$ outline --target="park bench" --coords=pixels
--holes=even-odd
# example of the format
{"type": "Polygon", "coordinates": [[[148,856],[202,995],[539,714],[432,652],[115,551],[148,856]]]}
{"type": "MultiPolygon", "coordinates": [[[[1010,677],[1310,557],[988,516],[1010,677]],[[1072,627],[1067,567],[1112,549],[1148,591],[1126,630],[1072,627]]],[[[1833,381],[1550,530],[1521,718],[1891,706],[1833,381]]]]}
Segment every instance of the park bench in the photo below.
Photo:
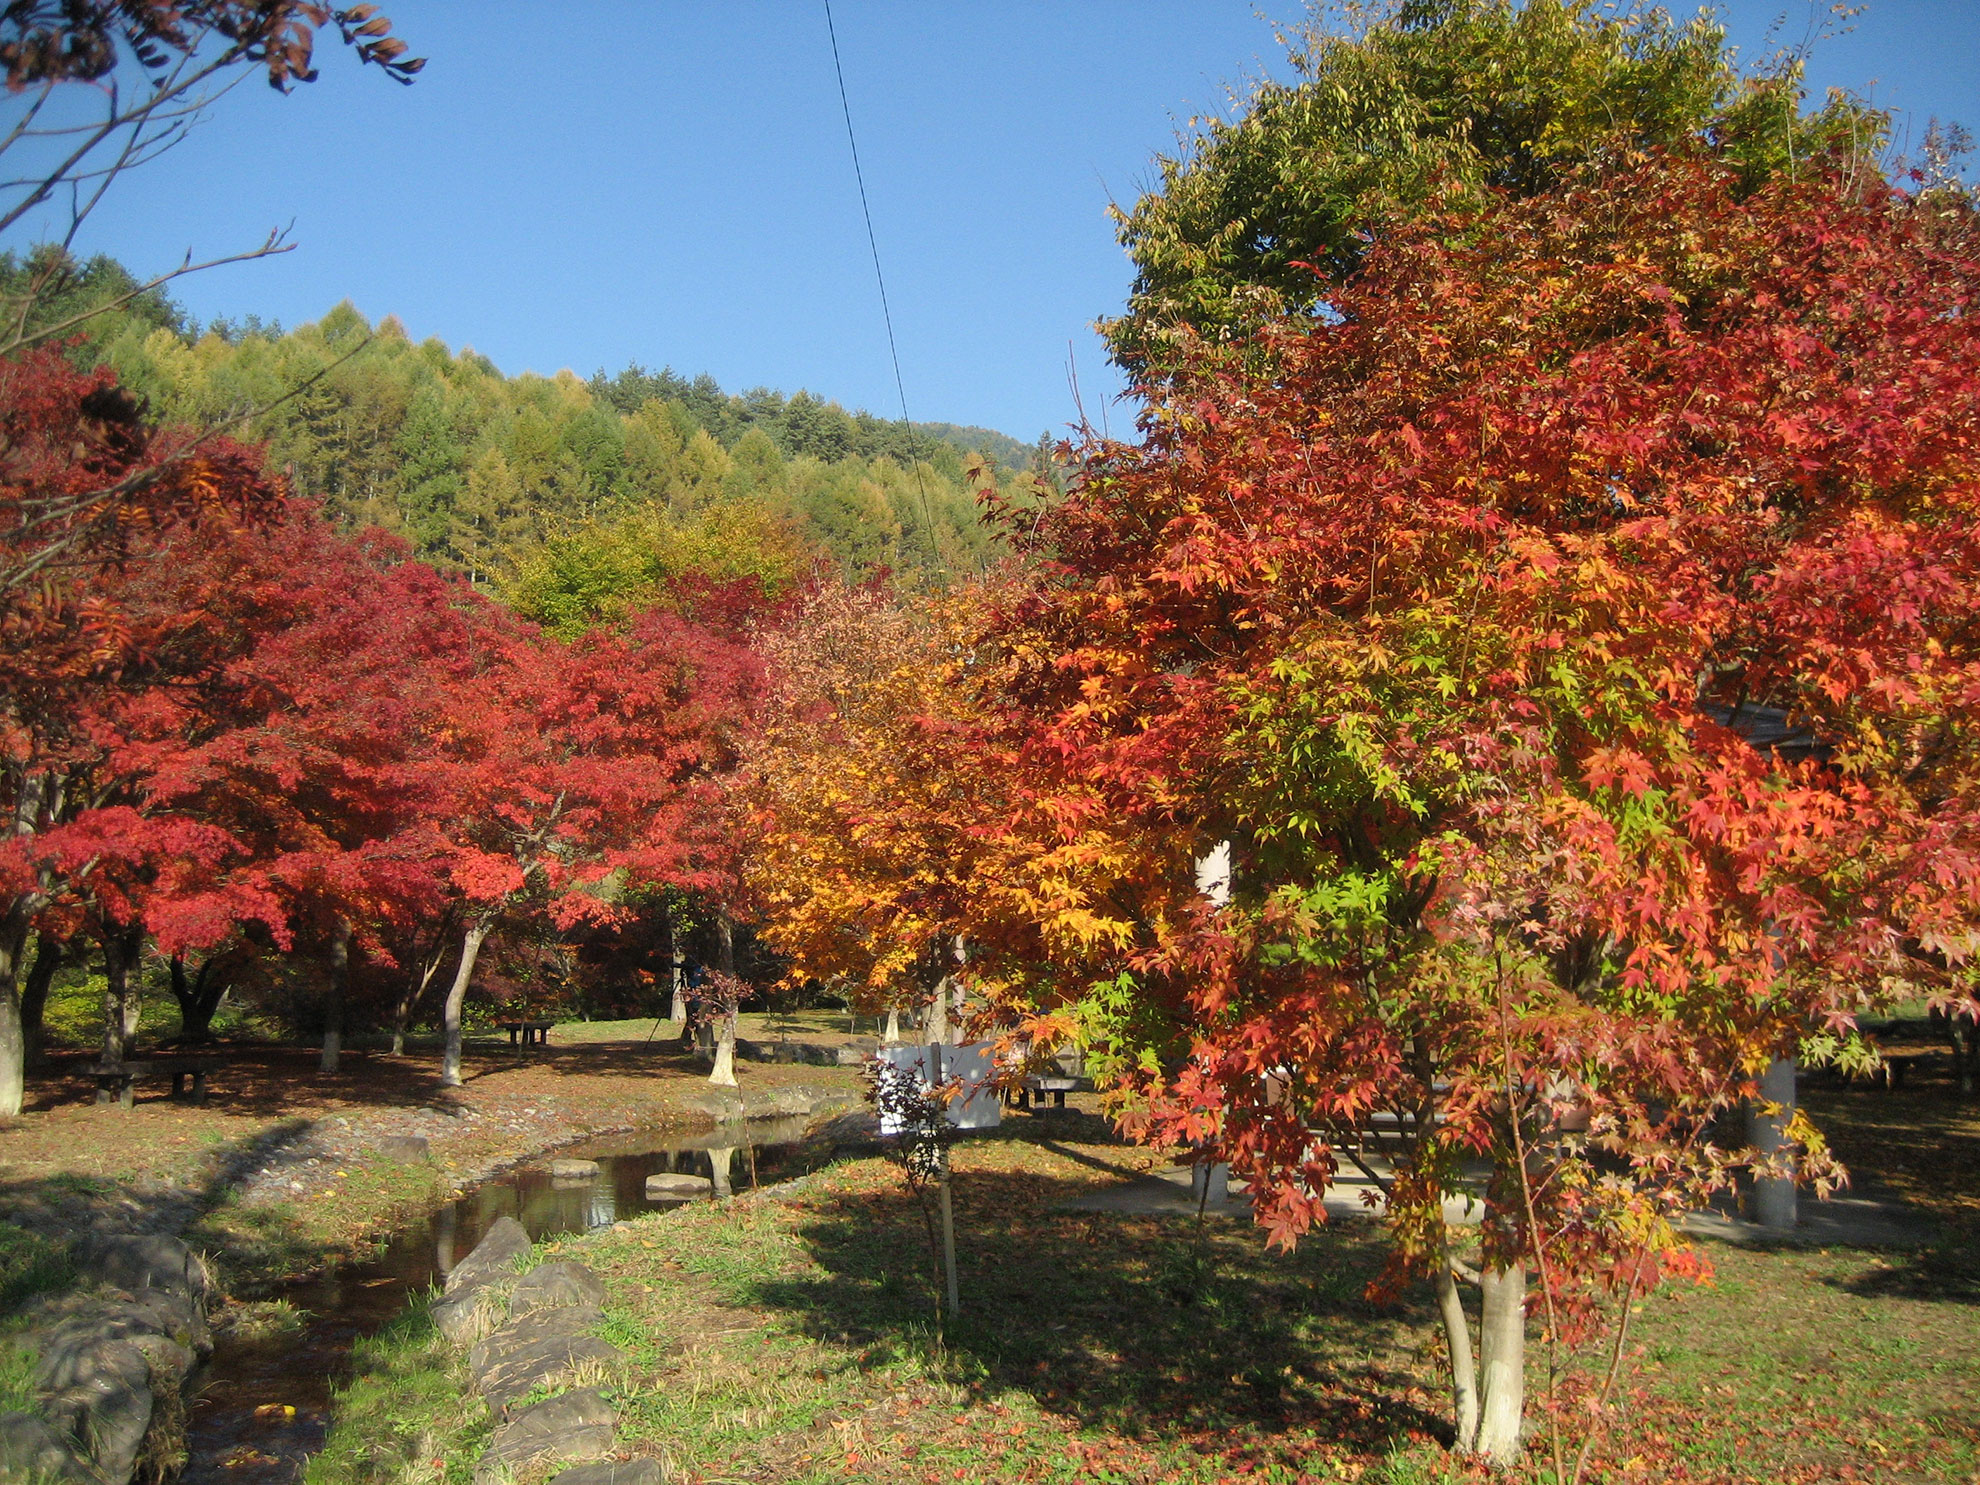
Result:
{"type": "Polygon", "coordinates": [[[531,1045],[547,1046],[549,1031],[555,1023],[548,1019],[517,1019],[497,1023],[500,1028],[508,1033],[509,1042],[512,1047],[526,1048],[531,1045]]]}
{"type": "Polygon", "coordinates": [[[218,1064],[215,1059],[171,1058],[136,1060],[113,1063],[97,1062],[86,1069],[96,1084],[95,1103],[106,1104],[114,1101],[127,1109],[134,1106],[136,1082],[171,1077],[171,1098],[180,1099],[189,1089],[191,1102],[203,1106],[207,1100],[206,1077],[218,1064]]]}

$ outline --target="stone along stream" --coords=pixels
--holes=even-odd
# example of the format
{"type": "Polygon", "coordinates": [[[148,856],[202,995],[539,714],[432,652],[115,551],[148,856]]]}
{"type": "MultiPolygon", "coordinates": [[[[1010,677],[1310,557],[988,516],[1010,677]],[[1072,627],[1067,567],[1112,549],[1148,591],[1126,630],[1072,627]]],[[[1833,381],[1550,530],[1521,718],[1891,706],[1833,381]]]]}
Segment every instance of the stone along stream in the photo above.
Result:
{"type": "Polygon", "coordinates": [[[285,1485],[300,1478],[306,1457],[321,1447],[330,1422],[332,1389],[346,1377],[353,1343],[385,1326],[445,1277],[503,1215],[519,1220],[533,1239],[598,1230],[616,1221],[680,1203],[646,1196],[647,1177],[669,1171],[709,1178],[718,1194],[787,1180],[825,1164],[832,1146],[804,1140],[805,1118],[758,1120],[656,1145],[654,1136],[635,1133],[592,1139],[514,1167],[391,1234],[375,1257],[325,1276],[284,1286],[272,1297],[286,1300],[305,1316],[301,1330],[261,1339],[225,1335],[217,1341],[202,1394],[190,1416],[186,1485],[285,1485]],[[558,1178],[550,1172],[553,1160],[594,1160],[600,1169],[594,1178],[558,1178]]]}

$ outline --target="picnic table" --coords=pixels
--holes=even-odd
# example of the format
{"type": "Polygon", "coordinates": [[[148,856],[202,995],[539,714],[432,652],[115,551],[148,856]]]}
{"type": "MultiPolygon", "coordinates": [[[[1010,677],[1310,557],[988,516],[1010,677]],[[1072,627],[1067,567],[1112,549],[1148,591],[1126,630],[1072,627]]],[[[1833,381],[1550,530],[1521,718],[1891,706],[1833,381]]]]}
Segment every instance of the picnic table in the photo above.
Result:
{"type": "Polygon", "coordinates": [[[511,1046],[525,1048],[531,1045],[547,1046],[549,1031],[555,1023],[548,1019],[517,1019],[497,1023],[499,1027],[507,1032],[511,1046]]]}
{"type": "Polygon", "coordinates": [[[102,1104],[116,1102],[127,1109],[135,1104],[135,1083],[171,1077],[171,1098],[178,1099],[189,1090],[191,1102],[203,1106],[207,1100],[206,1077],[218,1064],[218,1060],[209,1058],[154,1058],[109,1062],[98,1061],[86,1070],[96,1083],[95,1103],[102,1104]]]}
{"type": "Polygon", "coordinates": [[[1080,1077],[1045,1075],[1026,1076],[1015,1090],[1018,1106],[1025,1109],[1032,1108],[1034,1096],[1040,1108],[1044,1107],[1047,1093],[1052,1095],[1055,1107],[1066,1108],[1066,1097],[1069,1092],[1090,1090],[1093,1086],[1090,1080],[1080,1077]]]}

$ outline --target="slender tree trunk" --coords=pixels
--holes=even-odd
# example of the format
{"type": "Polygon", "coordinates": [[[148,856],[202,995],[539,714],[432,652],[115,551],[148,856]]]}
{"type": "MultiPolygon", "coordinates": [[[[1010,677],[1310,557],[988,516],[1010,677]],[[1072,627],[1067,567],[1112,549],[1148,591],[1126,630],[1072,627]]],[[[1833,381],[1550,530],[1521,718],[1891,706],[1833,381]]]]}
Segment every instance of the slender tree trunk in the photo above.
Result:
{"type": "Polygon", "coordinates": [[[938,983],[929,1004],[925,1020],[922,1039],[930,1043],[945,1044],[949,1041],[948,1003],[949,981],[945,975],[938,983]]]}
{"type": "Polygon", "coordinates": [[[464,934],[460,961],[446,1000],[443,1015],[444,1042],[441,1081],[444,1086],[456,1087],[461,1085],[462,1036],[461,1015],[465,996],[479,951],[490,929],[490,920],[478,919],[471,923],[464,934]]]}
{"type": "Polygon", "coordinates": [[[395,1006],[391,1050],[394,1056],[403,1055],[406,1037],[413,1011],[423,998],[444,960],[445,942],[443,938],[435,947],[421,969],[416,981],[412,981],[395,1006]]]}
{"type": "Polygon", "coordinates": [[[36,953],[22,986],[19,1013],[24,1049],[24,1065],[31,1069],[39,1066],[43,1055],[44,1023],[46,1000],[54,977],[65,955],[66,947],[62,941],[46,934],[37,936],[36,953]]]}
{"type": "Polygon", "coordinates": [[[29,918],[25,909],[16,906],[0,924],[0,1117],[15,1117],[21,1112],[24,1096],[26,1049],[22,1020],[18,981],[18,966],[26,945],[29,918]]]}
{"type": "Polygon", "coordinates": [[[1475,1444],[1479,1419],[1477,1377],[1469,1324],[1456,1278],[1450,1269],[1447,1233],[1440,1245],[1435,1287],[1438,1308],[1450,1354],[1453,1396],[1456,1416],[1458,1449],[1462,1452],[1469,1452],[1475,1444]]]}
{"type": "Polygon", "coordinates": [[[1526,1277],[1523,1264],[1514,1263],[1501,1268],[1486,1267],[1483,1272],[1480,1355],[1481,1391],[1478,1425],[1471,1451],[1498,1469],[1511,1466],[1520,1454],[1523,1413],[1526,1277]]]}
{"type": "MultiPolygon", "coordinates": [[[[717,1041],[714,1065],[709,1078],[710,1083],[725,1086],[737,1086],[734,1065],[739,1011],[730,1004],[719,1018],[716,1029],[717,1041]]],[[[719,954],[719,967],[724,974],[733,976],[735,964],[732,923],[725,913],[717,918],[719,954]]]]}
{"type": "MultiPolygon", "coordinates": [[[[1778,1155],[1794,1147],[1786,1132],[1796,1106],[1796,1062],[1792,1059],[1775,1059],[1760,1078],[1760,1101],[1780,1105],[1779,1114],[1765,1116],[1756,1105],[1750,1112],[1749,1141],[1764,1155],[1778,1155]]],[[[1791,1176],[1760,1176],[1753,1181],[1749,1199],[1749,1215],[1759,1225],[1775,1230],[1791,1230],[1797,1225],[1798,1209],[1796,1183],[1791,1176]]]]}
{"type": "Polygon", "coordinates": [[[671,996],[669,1020],[685,1024],[687,1017],[687,1006],[684,962],[677,922],[671,910],[667,915],[669,956],[671,981],[671,996]]]}
{"type": "Polygon", "coordinates": [[[889,1005],[887,1012],[883,1040],[890,1045],[899,1043],[901,1039],[899,1022],[900,1012],[898,1007],[889,1005]]]}
{"type": "Polygon", "coordinates": [[[719,1198],[732,1196],[732,1162],[735,1151],[733,1147],[714,1147],[709,1150],[712,1179],[712,1194],[719,1198]]]}
{"type": "Polygon", "coordinates": [[[338,1071],[344,1027],[346,997],[349,977],[349,952],[352,929],[348,922],[340,919],[333,931],[329,949],[330,986],[320,1061],[320,1072],[333,1073],[338,1071]]]}
{"type": "Polygon", "coordinates": [[[109,925],[102,940],[106,975],[103,1003],[103,1059],[107,1064],[124,1061],[133,1048],[139,1023],[139,1009],[131,982],[131,974],[141,950],[144,931],[141,925],[109,925]]]}

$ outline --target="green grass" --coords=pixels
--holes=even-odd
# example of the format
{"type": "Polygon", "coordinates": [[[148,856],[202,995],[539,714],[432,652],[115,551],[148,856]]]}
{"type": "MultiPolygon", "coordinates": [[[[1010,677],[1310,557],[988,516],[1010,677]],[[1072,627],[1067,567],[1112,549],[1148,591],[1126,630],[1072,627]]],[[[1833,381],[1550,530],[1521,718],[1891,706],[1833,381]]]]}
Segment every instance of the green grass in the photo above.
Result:
{"type": "Polygon", "coordinates": [[[75,1281],[76,1273],[66,1247],[23,1229],[0,1222],[0,1316],[10,1315],[35,1296],[65,1289],[75,1281]]]}
{"type": "MultiPolygon", "coordinates": [[[[1383,1254],[1376,1229],[1351,1221],[1313,1235],[1292,1255],[1272,1253],[1245,1223],[1066,1212],[1063,1199],[1113,1180],[1132,1159],[1087,1118],[1055,1115],[961,1147],[955,1189],[964,1314],[939,1324],[921,1220],[892,1168],[871,1159],[831,1167],[790,1200],[702,1204],[538,1250],[591,1263],[608,1285],[602,1334],[627,1354],[622,1371],[601,1381],[621,1412],[621,1447],[663,1457],[678,1477],[819,1485],[850,1481],[1274,1482],[1350,1479],[1377,1485],[1447,1485],[1472,1478],[1446,1455],[1448,1398],[1438,1332],[1423,1294],[1380,1305],[1366,1296],[1383,1254]]],[[[1634,1316],[1638,1359],[1590,1479],[1755,1485],[1854,1478],[1967,1485],[1980,1474],[1980,1366],[1971,1343],[1976,1298],[1971,1256],[1955,1248],[1907,1255],[1856,1250],[1757,1251],[1711,1246],[1714,1280],[1655,1292],[1634,1316]]],[[[349,1451],[348,1430],[390,1439],[448,1437],[470,1427],[456,1395],[413,1379],[387,1401],[355,1401],[332,1441],[349,1451]]],[[[1545,1353],[1533,1326],[1532,1417],[1539,1424],[1545,1353]]],[[[1535,1448],[1512,1480],[1545,1480],[1544,1448],[1535,1448]]],[[[314,1485],[401,1477],[312,1472],[314,1485]]],[[[444,1373],[449,1359],[429,1351],[419,1364],[444,1373]]]]}
{"type": "Polygon", "coordinates": [[[0,1414],[17,1411],[24,1412],[36,1411],[32,1382],[37,1360],[36,1352],[0,1334],[0,1414]]]}
{"type": "Polygon", "coordinates": [[[473,1466],[494,1427],[487,1408],[471,1391],[463,1362],[433,1326],[422,1301],[374,1336],[359,1341],[353,1354],[353,1378],[336,1393],[336,1420],[321,1451],[311,1458],[305,1476],[306,1485],[383,1485],[387,1482],[428,1485],[471,1485],[473,1466]]]}

